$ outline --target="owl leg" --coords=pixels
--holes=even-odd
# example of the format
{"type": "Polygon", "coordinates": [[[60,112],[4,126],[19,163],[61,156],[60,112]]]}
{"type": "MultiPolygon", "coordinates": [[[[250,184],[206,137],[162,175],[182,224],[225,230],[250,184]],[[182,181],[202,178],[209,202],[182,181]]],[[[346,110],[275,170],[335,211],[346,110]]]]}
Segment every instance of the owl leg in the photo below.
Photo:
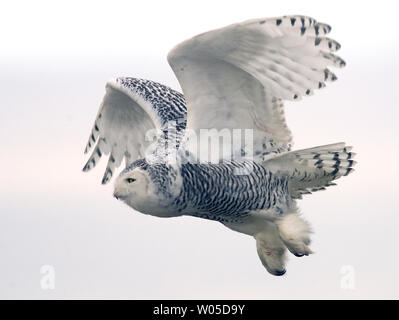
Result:
{"type": "Polygon", "coordinates": [[[273,222],[268,222],[268,224],[264,230],[256,235],[255,234],[257,252],[262,263],[269,273],[278,276],[285,274],[286,250],[284,243],[281,241],[277,227],[273,222]]]}
{"type": "Polygon", "coordinates": [[[311,242],[310,238],[311,230],[309,223],[305,220],[299,216],[297,212],[293,212],[285,215],[277,220],[276,219],[276,224],[278,228],[279,233],[282,240],[287,247],[290,252],[296,256],[299,257],[313,253],[308,246],[311,242]]]}
{"type": "Polygon", "coordinates": [[[262,217],[251,216],[241,223],[223,223],[229,228],[236,231],[253,236],[255,237],[257,252],[262,263],[268,272],[274,275],[279,276],[283,275],[286,271],[285,269],[286,255],[286,249],[284,244],[280,237],[279,231],[275,223],[262,217]]]}

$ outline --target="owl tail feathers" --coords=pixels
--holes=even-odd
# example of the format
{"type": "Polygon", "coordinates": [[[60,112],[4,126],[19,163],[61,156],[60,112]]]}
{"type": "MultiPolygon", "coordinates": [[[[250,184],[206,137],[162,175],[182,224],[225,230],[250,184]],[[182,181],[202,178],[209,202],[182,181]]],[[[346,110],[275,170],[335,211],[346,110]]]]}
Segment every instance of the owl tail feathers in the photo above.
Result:
{"type": "Polygon", "coordinates": [[[263,162],[264,167],[275,174],[288,177],[288,185],[290,194],[292,198],[301,199],[303,194],[310,194],[313,192],[323,190],[330,186],[336,185],[333,181],[343,176],[345,176],[353,172],[356,161],[353,160],[355,153],[351,152],[352,148],[344,143],[337,143],[311,148],[293,151],[268,159],[263,162]]]}

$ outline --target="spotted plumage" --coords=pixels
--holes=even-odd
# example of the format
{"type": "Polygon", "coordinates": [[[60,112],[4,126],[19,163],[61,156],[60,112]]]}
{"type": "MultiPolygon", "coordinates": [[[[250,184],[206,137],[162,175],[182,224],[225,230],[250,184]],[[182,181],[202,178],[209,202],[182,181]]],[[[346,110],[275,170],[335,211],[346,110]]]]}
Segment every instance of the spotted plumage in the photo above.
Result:
{"type": "MultiPolygon", "coordinates": [[[[132,125],[132,132],[136,126],[145,130],[156,128],[150,123],[154,118],[159,131],[158,140],[165,139],[164,135],[168,128],[168,123],[173,123],[176,131],[176,140],[178,145],[186,125],[186,106],[184,96],[180,93],[164,85],[149,80],[121,77],[114,80],[109,81],[107,85],[110,95],[105,97],[94,124],[89,140],[85,149],[85,154],[89,151],[99,137],[98,142],[92,154],[83,169],[83,171],[87,171],[95,167],[102,155],[102,151],[106,154],[110,154],[108,164],[102,182],[104,184],[110,181],[115,169],[121,162],[124,156],[128,164],[139,157],[139,153],[137,149],[144,149],[148,147],[148,141],[145,140],[140,131],[136,132],[137,136],[131,132],[122,137],[125,141],[118,139],[120,135],[112,133],[112,130],[117,130],[124,129],[130,131],[132,125]],[[107,104],[108,98],[112,98],[119,93],[124,94],[135,102],[132,102],[137,109],[115,110],[111,110],[112,105],[107,104]],[[118,112],[122,117],[126,115],[126,119],[120,119],[121,122],[119,127],[115,127],[102,117],[103,112],[111,113],[114,118],[118,112]],[[140,113],[141,108],[140,103],[146,107],[144,119],[138,119],[135,112],[140,113]],[[147,122],[144,129],[141,121],[147,122]],[[129,139],[134,142],[129,144],[129,139]],[[108,131],[109,137],[106,137],[108,131]]],[[[164,154],[158,154],[159,158],[164,154]]]]}
{"type": "Polygon", "coordinates": [[[353,172],[355,154],[343,142],[300,150],[292,150],[292,136],[284,116],[284,100],[299,100],[326,86],[325,82],[338,80],[329,67],[345,67],[345,62],[334,53],[341,48],[339,43],[327,37],[332,27],[305,16],[284,16],[275,18],[250,20],[198,35],[177,45],[168,55],[168,60],[183,89],[184,95],[166,86],[152,81],[134,78],[117,78],[107,83],[105,96],[94,123],[85,151],[93,150],[83,170],[87,171],[93,168],[105,154],[109,157],[102,183],[108,183],[124,158],[126,166],[115,180],[114,196],[139,212],[160,217],[192,216],[217,221],[231,229],[255,237],[258,255],[263,265],[273,275],[285,274],[285,256],[286,248],[297,257],[310,254],[310,226],[298,213],[297,200],[307,195],[335,185],[334,180],[353,172]]]}

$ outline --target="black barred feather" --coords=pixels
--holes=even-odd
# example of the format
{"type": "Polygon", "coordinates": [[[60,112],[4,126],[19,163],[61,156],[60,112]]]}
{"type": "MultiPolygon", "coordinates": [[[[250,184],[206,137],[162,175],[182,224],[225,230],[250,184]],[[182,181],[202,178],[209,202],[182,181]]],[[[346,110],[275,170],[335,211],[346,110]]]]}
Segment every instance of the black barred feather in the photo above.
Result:
{"type": "Polygon", "coordinates": [[[292,200],[288,192],[288,178],[272,174],[262,166],[252,161],[245,161],[241,162],[229,161],[218,164],[198,164],[190,163],[182,164],[178,172],[172,167],[165,164],[155,164],[149,165],[143,158],[135,162],[123,171],[121,175],[137,168],[147,172],[151,180],[156,186],[162,198],[166,198],[171,200],[170,206],[178,213],[200,217],[206,219],[224,222],[239,222],[243,218],[249,215],[251,211],[262,210],[269,210],[277,216],[283,213],[291,204],[292,200]],[[174,197],[170,197],[170,182],[175,180],[175,174],[182,178],[182,185],[179,193],[174,197]],[[238,176],[237,172],[248,172],[238,176]]]}
{"type": "Polygon", "coordinates": [[[110,181],[116,168],[119,167],[124,157],[127,165],[141,157],[140,152],[150,144],[145,139],[145,135],[148,130],[158,129],[166,136],[170,122],[174,125],[174,137],[178,146],[186,125],[186,106],[184,96],[180,93],[164,85],[148,80],[121,77],[107,83],[107,91],[95,121],[85,149],[85,153],[94,147],[93,151],[82,171],[89,171],[97,165],[103,155],[110,155],[102,181],[103,185],[110,181]]]}
{"type": "Polygon", "coordinates": [[[327,187],[335,185],[332,181],[349,174],[353,172],[356,161],[353,160],[355,153],[351,151],[352,147],[347,146],[343,143],[338,143],[307,149],[294,151],[269,159],[264,162],[264,166],[276,174],[284,175],[289,177],[289,192],[293,198],[301,198],[303,194],[308,194],[318,191],[323,190],[327,187]]]}

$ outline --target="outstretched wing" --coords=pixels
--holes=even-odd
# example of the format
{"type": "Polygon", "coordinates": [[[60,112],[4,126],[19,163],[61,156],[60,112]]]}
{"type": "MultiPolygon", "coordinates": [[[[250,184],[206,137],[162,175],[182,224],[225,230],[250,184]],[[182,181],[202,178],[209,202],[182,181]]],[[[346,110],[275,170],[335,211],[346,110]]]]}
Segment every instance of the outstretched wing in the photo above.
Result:
{"type": "Polygon", "coordinates": [[[326,187],[334,185],[333,181],[354,171],[353,167],[357,163],[353,159],[356,154],[350,150],[353,148],[344,144],[346,143],[338,143],[300,150],[297,150],[272,157],[261,163],[266,169],[274,174],[288,177],[288,186],[290,194],[293,198],[302,198],[302,194],[309,194],[316,191],[325,190],[326,187]]]}
{"type": "Polygon", "coordinates": [[[139,158],[143,158],[146,150],[155,141],[147,141],[146,134],[150,129],[161,134],[168,129],[168,125],[175,123],[175,130],[179,132],[184,130],[186,123],[186,107],[183,95],[161,84],[152,81],[132,78],[118,78],[108,82],[106,86],[106,93],[98,113],[85,150],[86,154],[93,146],[94,149],[82,171],[88,171],[96,165],[103,154],[109,155],[107,167],[103,177],[102,184],[107,183],[113,175],[115,168],[119,167],[124,157],[127,165],[139,158]]]}
{"type": "Polygon", "coordinates": [[[289,150],[292,138],[283,113],[283,100],[298,100],[303,96],[313,94],[313,90],[324,87],[326,81],[333,81],[338,78],[328,69],[329,66],[342,67],[346,64],[342,59],[332,53],[341,47],[337,42],[324,36],[332,30],[328,25],[316,22],[313,18],[301,16],[290,16],[277,18],[252,20],[232,25],[216,30],[201,34],[178,45],[169,53],[168,60],[182,87],[188,105],[187,129],[227,129],[250,128],[254,130],[254,155],[260,156],[289,150]]]}

